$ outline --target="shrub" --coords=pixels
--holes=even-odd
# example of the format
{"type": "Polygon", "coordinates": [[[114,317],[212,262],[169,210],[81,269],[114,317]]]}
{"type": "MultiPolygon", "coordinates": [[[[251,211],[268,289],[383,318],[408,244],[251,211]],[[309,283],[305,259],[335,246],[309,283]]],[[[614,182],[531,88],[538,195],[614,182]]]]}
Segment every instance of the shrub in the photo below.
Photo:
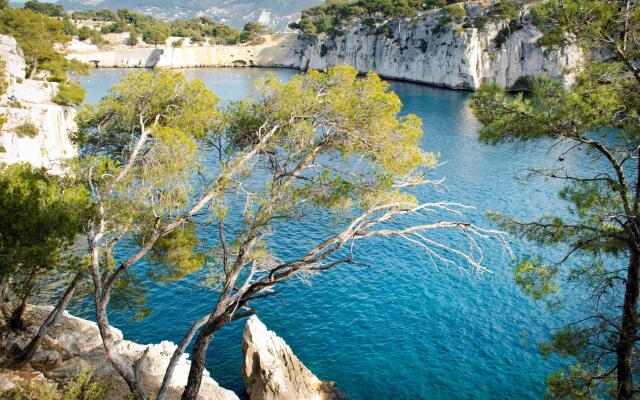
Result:
{"type": "Polygon", "coordinates": [[[172,42],[172,47],[182,47],[184,43],[184,38],[182,38],[177,40],[176,40],[172,42]]]}
{"type": "Polygon", "coordinates": [[[420,50],[424,53],[426,53],[428,49],[428,42],[426,40],[422,39],[420,40],[420,44],[419,46],[420,50]]]}
{"type": "Polygon", "coordinates": [[[448,14],[451,19],[454,20],[459,21],[466,17],[466,13],[465,9],[457,5],[448,5],[443,8],[444,12],[448,14]]]}
{"type": "Polygon", "coordinates": [[[131,46],[133,46],[137,45],[139,41],[137,32],[133,29],[130,30],[130,35],[128,40],[128,44],[131,46]]]}
{"type": "Polygon", "coordinates": [[[108,390],[108,385],[102,381],[98,381],[93,378],[93,370],[84,366],[74,379],[66,385],[60,400],[102,400],[107,398],[108,390]]]}
{"type": "Polygon", "coordinates": [[[80,41],[84,41],[90,38],[92,33],[90,32],[92,31],[89,27],[85,26],[82,26],[82,27],[78,29],[78,37],[80,41]]]}
{"type": "Polygon", "coordinates": [[[3,95],[6,91],[8,84],[6,80],[6,63],[1,57],[0,59],[0,95],[3,95]]]}
{"type": "Polygon", "coordinates": [[[19,137],[24,138],[22,137],[34,138],[39,134],[39,130],[38,129],[34,124],[30,122],[27,122],[14,128],[14,131],[17,135],[19,137]]]}
{"type": "Polygon", "coordinates": [[[76,84],[72,82],[62,83],[58,86],[58,92],[52,100],[56,103],[62,105],[78,105],[84,101],[86,94],[85,89],[76,84]]]}
{"type": "Polygon", "coordinates": [[[508,25],[501,29],[493,40],[494,44],[495,44],[496,48],[501,48],[503,44],[507,41],[511,34],[523,28],[523,25],[516,20],[511,20],[508,25]]]}
{"type": "Polygon", "coordinates": [[[321,46],[320,56],[323,57],[325,57],[326,56],[328,52],[328,48],[326,44],[323,43],[321,46]]]}

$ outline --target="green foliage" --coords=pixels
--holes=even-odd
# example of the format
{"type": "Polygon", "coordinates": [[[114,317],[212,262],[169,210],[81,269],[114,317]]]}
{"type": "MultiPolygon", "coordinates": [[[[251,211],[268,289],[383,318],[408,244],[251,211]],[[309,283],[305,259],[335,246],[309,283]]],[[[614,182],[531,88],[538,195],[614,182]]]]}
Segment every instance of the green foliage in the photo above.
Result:
{"type": "Polygon", "coordinates": [[[428,41],[421,39],[419,47],[422,52],[425,53],[427,52],[429,45],[428,41]]]}
{"type": "Polygon", "coordinates": [[[117,21],[120,17],[119,18],[120,10],[117,14],[110,10],[105,8],[100,10],[80,11],[76,11],[72,13],[72,19],[77,20],[107,21],[117,21]]]}
{"type": "Polygon", "coordinates": [[[51,17],[62,17],[64,14],[63,6],[58,4],[52,3],[44,3],[37,0],[29,0],[25,2],[24,7],[25,9],[29,9],[35,12],[47,15],[51,17]]]}
{"type": "Polygon", "coordinates": [[[29,9],[20,9],[6,8],[0,15],[0,33],[15,37],[18,43],[24,52],[26,62],[29,69],[28,73],[31,77],[39,69],[50,71],[54,80],[64,80],[66,76],[66,63],[63,56],[54,48],[54,44],[65,44],[71,39],[65,32],[64,22],[60,19],[52,18],[46,15],[37,13],[29,9]]]}
{"type": "Polygon", "coordinates": [[[390,86],[373,73],[362,79],[357,79],[357,71],[351,67],[334,67],[325,73],[310,71],[307,75],[296,76],[288,83],[280,83],[273,75],[258,84],[258,104],[252,97],[230,108],[227,118],[229,143],[235,150],[249,147],[256,144],[255,131],[264,120],[280,121],[283,130],[273,142],[273,149],[288,149],[301,157],[318,145],[316,132],[331,124],[335,124],[334,129],[351,133],[347,136],[325,137],[326,143],[322,148],[322,154],[333,155],[346,160],[355,155],[369,161],[371,169],[363,172],[363,176],[351,175],[337,175],[323,173],[291,188],[290,199],[277,206],[285,209],[296,203],[294,199],[304,197],[312,204],[330,209],[357,206],[364,207],[392,196],[400,195],[388,186],[393,176],[409,175],[434,161],[433,156],[420,150],[419,144],[422,133],[421,121],[413,115],[402,118],[398,117],[401,105],[397,96],[388,90],[390,86]],[[288,122],[291,115],[323,116],[295,122],[288,122]],[[324,87],[321,99],[312,94],[324,87]]]}
{"type": "MultiPolygon", "coordinates": [[[[227,25],[215,22],[207,17],[200,17],[189,19],[177,19],[170,21],[165,21],[125,9],[120,9],[116,14],[109,10],[74,12],[71,18],[78,20],[107,21],[112,22],[102,28],[102,33],[111,33],[130,32],[134,39],[128,44],[133,45],[138,44],[138,34],[142,34],[143,39],[146,43],[157,45],[164,44],[169,36],[174,36],[184,38],[190,38],[192,42],[201,42],[208,38],[214,44],[236,44],[240,42],[241,32],[227,25]]],[[[264,28],[260,29],[259,24],[249,23],[244,32],[244,42],[250,42],[263,33],[264,28]]]]}
{"type": "Polygon", "coordinates": [[[109,387],[106,383],[93,379],[93,370],[87,367],[83,367],[78,372],[74,379],[65,385],[63,392],[59,400],[103,400],[108,397],[109,387]]]}
{"type": "Polygon", "coordinates": [[[260,44],[261,40],[260,36],[266,33],[266,29],[262,24],[255,22],[248,22],[245,26],[243,30],[240,34],[240,38],[239,39],[241,43],[260,44]]]}
{"type": "Polygon", "coordinates": [[[29,122],[26,122],[22,124],[15,127],[14,130],[18,137],[24,138],[25,137],[30,138],[34,138],[39,134],[39,130],[34,124],[29,122]]]}
{"type": "Polygon", "coordinates": [[[506,26],[501,29],[493,40],[494,45],[498,48],[501,48],[502,46],[508,39],[513,33],[523,28],[523,25],[519,21],[513,20],[506,26]]]}
{"type": "Polygon", "coordinates": [[[492,16],[507,20],[513,20],[517,19],[521,16],[524,4],[526,4],[526,1],[518,0],[500,0],[493,4],[488,14],[492,16]]]}
{"type": "Polygon", "coordinates": [[[84,100],[86,95],[86,90],[77,84],[72,82],[68,82],[59,84],[58,91],[51,101],[61,105],[77,105],[81,104],[84,100]]]}
{"type": "Polygon", "coordinates": [[[9,7],[9,1],[7,0],[0,0],[0,10],[4,9],[9,7]]]}
{"type": "Polygon", "coordinates": [[[86,26],[82,26],[77,32],[79,40],[84,41],[90,39],[92,43],[99,46],[105,43],[105,41],[100,31],[98,30],[92,29],[86,26]]]}
{"type": "Polygon", "coordinates": [[[327,55],[328,51],[328,47],[327,45],[323,43],[321,46],[320,56],[323,57],[325,57],[327,55]]]}
{"type": "Polygon", "coordinates": [[[388,18],[409,17],[417,15],[417,12],[429,8],[424,2],[419,0],[402,0],[398,1],[386,0],[357,0],[353,1],[343,0],[329,0],[318,6],[303,11],[302,16],[299,22],[291,25],[291,27],[309,35],[314,35],[322,33],[331,33],[336,31],[350,23],[370,18],[379,18],[384,19],[388,18]]]}
{"type": "Polygon", "coordinates": [[[556,268],[551,269],[542,264],[540,257],[533,260],[525,259],[515,268],[515,280],[525,293],[536,300],[540,300],[558,293],[558,285],[555,280],[556,276],[558,272],[556,268]]]}
{"type": "Polygon", "coordinates": [[[154,25],[150,26],[146,26],[143,30],[142,35],[143,33],[143,40],[145,43],[157,45],[160,44],[165,44],[169,36],[169,31],[166,27],[159,25],[154,25]]]}
{"type": "Polygon", "coordinates": [[[130,35],[128,41],[128,45],[133,46],[137,45],[139,40],[138,39],[138,35],[135,29],[130,29],[129,33],[130,35]]]}
{"type": "Polygon", "coordinates": [[[92,35],[92,31],[93,31],[90,27],[86,26],[82,26],[82,27],[78,29],[78,39],[82,41],[88,40],[92,35]]]}
{"type": "Polygon", "coordinates": [[[6,93],[7,87],[8,89],[8,84],[6,74],[6,63],[1,57],[0,60],[0,96],[6,93]]]}
{"type": "Polygon", "coordinates": [[[78,30],[73,23],[68,15],[65,14],[63,18],[62,17],[63,29],[64,34],[71,37],[73,36],[77,36],[78,34],[78,30]]]}
{"type": "MultiPolygon", "coordinates": [[[[560,82],[549,79],[537,79],[529,95],[510,95],[495,86],[485,85],[473,96],[471,104],[482,125],[481,140],[494,144],[511,142],[523,145],[558,145],[559,154],[553,166],[534,169],[535,175],[565,182],[559,196],[567,205],[567,210],[560,215],[550,215],[528,222],[497,215],[496,220],[506,230],[543,248],[563,249],[564,255],[551,260],[541,255],[530,255],[516,269],[516,280],[526,293],[537,299],[550,298],[554,307],[570,306],[565,300],[570,297],[572,321],[556,332],[541,348],[545,354],[558,354],[576,363],[567,370],[554,373],[548,380],[548,397],[555,399],[592,399],[605,397],[632,398],[632,391],[637,389],[619,368],[635,376],[640,366],[633,355],[637,350],[637,312],[633,292],[626,283],[639,280],[632,267],[638,263],[635,256],[640,239],[636,230],[640,207],[640,193],[638,189],[638,164],[631,165],[626,161],[639,158],[640,139],[640,77],[635,63],[640,55],[640,10],[638,4],[589,0],[551,0],[533,6],[534,21],[544,34],[538,43],[549,47],[569,43],[579,45],[587,56],[585,65],[576,75],[576,82],[568,89],[560,82]],[[591,160],[591,168],[577,168],[564,160],[570,156],[591,160]],[[633,311],[623,313],[623,305],[633,311]]],[[[503,1],[501,15],[509,19],[518,14],[503,1]]]]}
{"type": "Polygon", "coordinates": [[[15,164],[10,166],[0,165],[0,253],[4,255],[0,259],[0,273],[13,276],[19,291],[30,293],[36,288],[29,286],[19,286],[22,279],[35,271],[41,279],[49,272],[77,268],[77,261],[70,252],[76,236],[84,230],[87,220],[93,209],[87,192],[83,186],[78,186],[66,178],[50,176],[43,170],[33,168],[27,164],[15,164]]]}
{"type": "MultiPolygon", "coordinates": [[[[194,181],[201,166],[196,145],[207,140],[212,129],[220,123],[220,114],[216,107],[218,100],[200,80],[187,81],[183,74],[163,70],[152,73],[131,73],[97,105],[87,105],[78,113],[78,134],[74,138],[80,147],[81,157],[76,166],[76,174],[97,192],[103,209],[102,217],[109,221],[107,234],[114,235],[118,232],[125,232],[121,239],[128,241],[128,252],[132,246],[144,247],[159,223],[164,223],[178,215],[192,200],[195,195],[194,181]],[[137,160],[129,165],[128,161],[135,153],[137,160]]],[[[155,280],[175,280],[202,266],[203,256],[197,254],[195,228],[186,223],[160,237],[148,259],[156,268],[148,274],[155,280]]],[[[126,272],[115,281],[112,308],[131,312],[134,319],[145,318],[150,312],[144,297],[146,288],[140,275],[126,272]]],[[[114,248],[114,260],[126,257],[114,248]]],[[[101,267],[111,270],[115,267],[109,264],[101,267]]]]}
{"type": "Polygon", "coordinates": [[[443,11],[448,14],[451,19],[458,22],[465,18],[466,16],[466,12],[464,8],[458,5],[448,5],[444,7],[443,6],[443,11]]]}
{"type": "Polygon", "coordinates": [[[45,384],[35,386],[35,387],[27,385],[21,385],[9,390],[0,391],[0,400],[52,400],[56,399],[56,393],[55,388],[45,383],[45,384]]]}

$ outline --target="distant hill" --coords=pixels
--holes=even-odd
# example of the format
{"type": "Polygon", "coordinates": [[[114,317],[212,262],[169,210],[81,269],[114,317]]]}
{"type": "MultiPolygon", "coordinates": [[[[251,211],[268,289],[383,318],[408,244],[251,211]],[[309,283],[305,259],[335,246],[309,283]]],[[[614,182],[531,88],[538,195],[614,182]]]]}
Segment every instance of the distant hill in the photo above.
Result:
{"type": "Polygon", "coordinates": [[[64,5],[64,10],[71,11],[106,8],[116,10],[122,8],[126,8],[165,19],[171,19],[207,15],[218,21],[227,23],[238,28],[242,28],[246,22],[253,21],[261,22],[268,27],[280,31],[286,29],[289,23],[298,20],[301,10],[320,4],[324,0],[61,0],[57,3],[64,5]]]}

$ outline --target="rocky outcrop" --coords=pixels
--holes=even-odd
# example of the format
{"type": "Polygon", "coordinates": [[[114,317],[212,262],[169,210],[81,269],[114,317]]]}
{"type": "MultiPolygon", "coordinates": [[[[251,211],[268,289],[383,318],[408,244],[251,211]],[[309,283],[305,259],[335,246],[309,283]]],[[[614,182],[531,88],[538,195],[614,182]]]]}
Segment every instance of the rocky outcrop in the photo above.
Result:
{"type": "Polygon", "coordinates": [[[325,35],[314,38],[301,38],[289,64],[298,65],[304,69],[322,69],[340,64],[349,64],[362,72],[373,71],[385,77],[459,89],[475,90],[484,82],[493,82],[508,89],[525,89],[529,80],[534,77],[547,76],[571,82],[572,77],[564,70],[576,67],[582,58],[579,49],[571,46],[554,49],[540,47],[535,43],[541,34],[532,24],[528,16],[524,17],[522,29],[512,31],[500,46],[495,44],[497,35],[504,36],[508,21],[487,22],[483,29],[455,27],[448,25],[440,26],[437,17],[425,16],[415,20],[397,20],[387,22],[385,34],[376,33],[376,28],[357,26],[346,31],[344,35],[332,37],[325,35]]]}
{"type": "Polygon", "coordinates": [[[74,156],[76,152],[69,138],[69,134],[75,129],[75,118],[76,112],[74,107],[58,105],[51,100],[57,92],[57,83],[53,83],[26,79],[25,73],[26,67],[22,52],[14,38],[0,34],[0,58],[6,62],[6,73],[9,85],[6,94],[0,98],[0,116],[5,115],[6,122],[0,127],[0,161],[5,163],[28,162],[37,167],[43,167],[48,169],[53,173],[61,173],[64,160],[74,156]],[[34,137],[21,135],[18,128],[26,124],[30,124],[36,127],[37,133],[34,137]]]}
{"type": "Polygon", "coordinates": [[[304,366],[284,340],[268,329],[257,317],[253,316],[247,322],[243,336],[243,342],[244,366],[242,371],[247,391],[251,400],[313,400],[332,399],[341,397],[333,383],[320,381],[309,369],[304,366]]]}
{"type": "Polygon", "coordinates": [[[526,89],[532,77],[548,76],[571,83],[572,74],[566,72],[579,66],[583,56],[577,47],[569,46],[551,49],[536,45],[541,34],[533,25],[528,14],[524,16],[518,29],[509,30],[507,21],[489,20],[482,29],[455,27],[451,24],[441,25],[437,11],[412,20],[394,20],[381,23],[376,27],[354,26],[338,36],[320,35],[316,37],[294,34],[283,34],[266,37],[265,43],[257,46],[203,46],[186,44],[181,47],[171,47],[170,43],[159,49],[145,47],[82,51],[71,51],[69,56],[102,67],[163,67],[167,68],[256,66],[261,67],[287,67],[299,69],[320,69],[342,64],[352,65],[362,73],[373,71],[384,77],[452,88],[475,90],[484,82],[494,82],[499,85],[514,90],[526,89]]]}
{"type": "MultiPolygon", "coordinates": [[[[95,323],[65,313],[56,327],[45,339],[40,349],[29,366],[42,373],[49,381],[64,382],[74,377],[84,365],[94,369],[94,376],[109,383],[109,399],[116,400],[127,398],[129,388],[113,367],[103,349],[98,327],[95,323]]],[[[112,333],[116,342],[116,349],[125,358],[133,363],[147,351],[140,368],[142,384],[150,395],[155,395],[161,385],[165,370],[176,347],[173,343],[165,341],[159,344],[143,345],[125,340],[120,330],[112,327],[112,333]]],[[[44,306],[29,306],[25,316],[26,331],[18,333],[4,333],[0,338],[0,350],[6,352],[24,348],[52,308],[44,306]]],[[[222,388],[205,372],[198,399],[205,400],[238,400],[237,396],[231,391],[222,388]]],[[[176,367],[167,395],[167,399],[178,399],[186,383],[190,365],[187,355],[183,355],[176,367]]],[[[0,370],[0,386],[9,387],[12,383],[0,370]]]]}

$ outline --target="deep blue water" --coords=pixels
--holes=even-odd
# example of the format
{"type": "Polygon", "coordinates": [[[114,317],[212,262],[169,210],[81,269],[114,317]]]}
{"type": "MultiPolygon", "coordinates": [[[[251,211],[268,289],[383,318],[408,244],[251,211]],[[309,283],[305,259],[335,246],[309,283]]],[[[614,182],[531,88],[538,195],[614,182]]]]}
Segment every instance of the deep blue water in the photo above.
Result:
{"type": "MultiPolygon", "coordinates": [[[[333,271],[315,278],[312,287],[293,281],[280,296],[258,304],[258,314],[268,327],[284,338],[303,362],[322,379],[335,381],[353,399],[531,399],[543,397],[545,376],[559,367],[558,361],[545,360],[537,353],[537,343],[563,322],[540,303],[536,303],[523,295],[513,282],[512,261],[496,243],[485,248],[486,264],[493,273],[480,276],[441,266],[437,270],[418,248],[396,240],[375,240],[359,246],[357,254],[372,267],[333,271]]],[[[439,154],[443,164],[434,175],[446,178],[447,193],[432,195],[476,206],[466,217],[482,226],[490,226],[484,215],[486,209],[529,219],[564,207],[556,196],[558,186],[548,182],[524,186],[514,178],[525,169],[552,160],[543,147],[517,151],[508,145],[495,147],[478,143],[478,125],[467,105],[468,93],[392,81],[392,88],[402,99],[405,113],[415,113],[424,120],[424,148],[439,154]]],[[[215,293],[204,289],[193,279],[172,284],[149,286],[149,304],[155,312],[142,322],[131,322],[126,315],[111,315],[112,323],[123,330],[128,339],[149,343],[167,339],[178,341],[192,322],[209,311],[215,300],[215,293]]],[[[241,393],[244,389],[240,373],[242,322],[225,327],[215,338],[208,353],[208,370],[221,385],[241,393]]],[[[225,102],[241,99],[247,94],[253,81],[268,70],[262,69],[201,69],[184,71],[189,78],[200,78],[225,102]]],[[[301,226],[292,226],[278,236],[276,253],[285,258],[325,235],[323,220],[316,220],[301,226]]],[[[120,70],[96,70],[80,80],[88,92],[87,102],[95,103],[129,71],[120,70]]],[[[511,245],[517,256],[531,249],[514,240],[511,245]]],[[[287,70],[272,70],[284,81],[296,72],[287,70]]],[[[452,241],[459,237],[439,234],[439,240],[452,241]]],[[[567,158],[564,163],[576,163],[580,161],[567,158]]]]}

